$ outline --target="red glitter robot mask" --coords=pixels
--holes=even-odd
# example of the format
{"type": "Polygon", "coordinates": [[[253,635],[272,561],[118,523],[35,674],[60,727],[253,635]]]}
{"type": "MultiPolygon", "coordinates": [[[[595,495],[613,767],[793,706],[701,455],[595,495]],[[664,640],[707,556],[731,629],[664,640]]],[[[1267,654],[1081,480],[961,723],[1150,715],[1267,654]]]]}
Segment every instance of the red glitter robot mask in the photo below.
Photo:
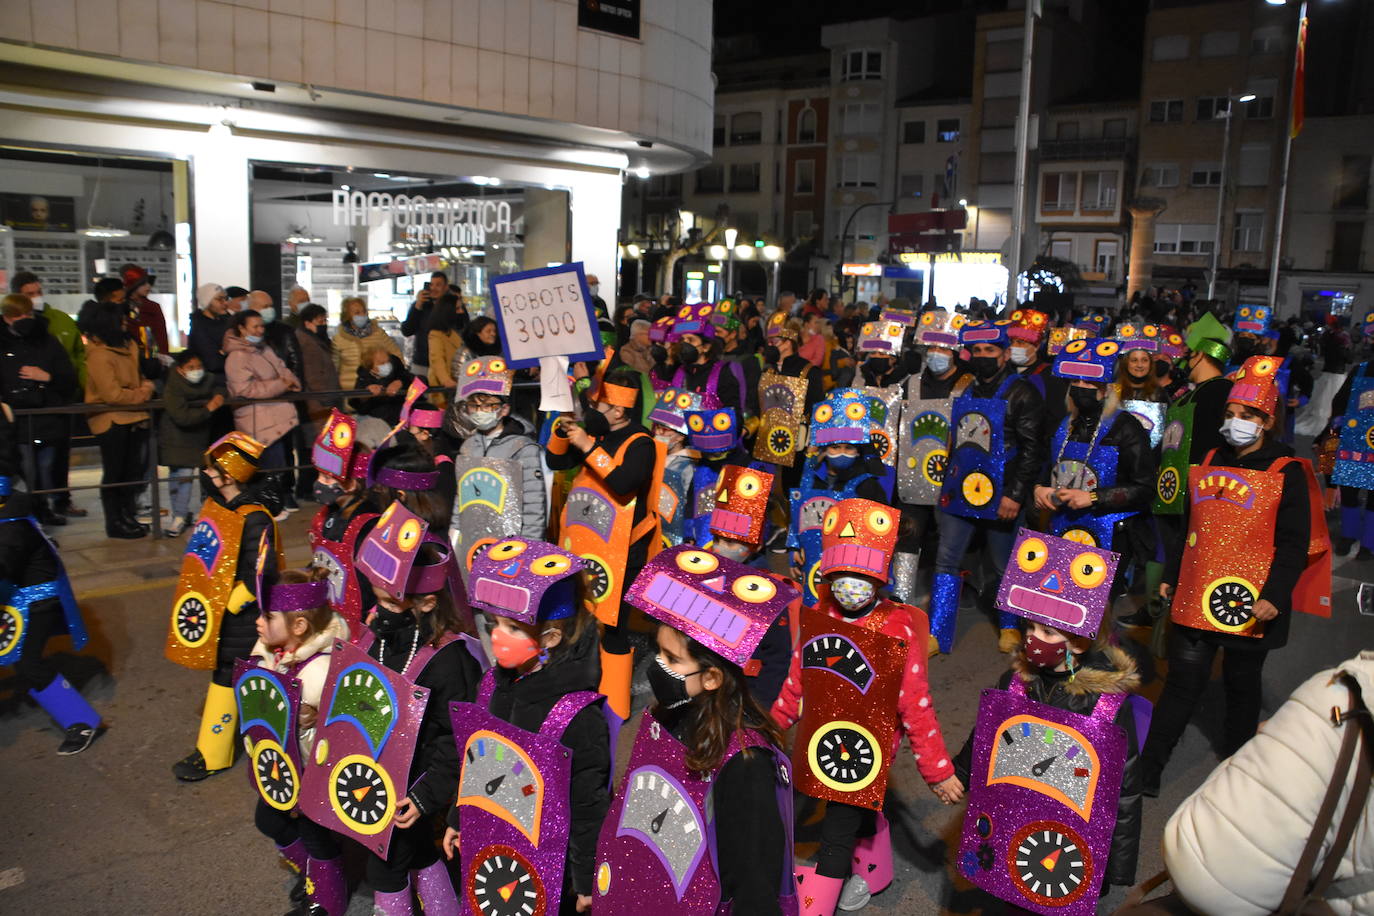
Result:
{"type": "Polygon", "coordinates": [[[314,444],[312,452],[312,463],[319,471],[341,479],[347,478],[356,446],[356,419],[334,408],[314,444]]]}
{"type": "Polygon", "coordinates": [[[762,546],[769,494],[772,488],[774,477],[771,473],[733,465],[728,465],[722,468],[717,484],[714,509],[710,521],[710,530],[713,535],[748,543],[756,550],[762,546]]]}
{"type": "Polygon", "coordinates": [[[897,542],[900,516],[895,508],[869,500],[855,498],[841,501],[827,511],[822,524],[822,553],[819,570],[825,576],[848,572],[872,577],[887,582],[893,552],[897,542]]]}

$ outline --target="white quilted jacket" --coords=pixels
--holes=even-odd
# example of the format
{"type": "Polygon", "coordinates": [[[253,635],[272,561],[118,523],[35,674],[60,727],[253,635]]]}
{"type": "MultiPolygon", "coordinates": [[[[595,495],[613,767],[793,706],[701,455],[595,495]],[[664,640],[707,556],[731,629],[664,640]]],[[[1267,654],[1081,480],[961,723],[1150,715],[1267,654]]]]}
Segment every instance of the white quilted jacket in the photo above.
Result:
{"type": "MultiPolygon", "coordinates": [[[[1264,916],[1280,904],[1329,782],[1344,729],[1332,727],[1329,714],[1332,706],[1349,707],[1348,689],[1330,680],[1341,669],[1359,681],[1366,703],[1374,707],[1374,651],[1367,650],[1336,668],[1317,673],[1298,688],[1253,739],[1223,763],[1178,808],[1167,823],[1163,838],[1163,855],[1174,884],[1187,903],[1199,913],[1232,916],[1264,916]]],[[[1374,873],[1374,804],[1367,805],[1333,880],[1374,873]]],[[[1374,914],[1373,891],[1329,902],[1337,914],[1374,914]]],[[[1356,770],[1353,761],[1326,840],[1329,844],[1343,813],[1356,770]]],[[[1316,859],[1318,871],[1327,854],[1325,845],[1316,859]]]]}

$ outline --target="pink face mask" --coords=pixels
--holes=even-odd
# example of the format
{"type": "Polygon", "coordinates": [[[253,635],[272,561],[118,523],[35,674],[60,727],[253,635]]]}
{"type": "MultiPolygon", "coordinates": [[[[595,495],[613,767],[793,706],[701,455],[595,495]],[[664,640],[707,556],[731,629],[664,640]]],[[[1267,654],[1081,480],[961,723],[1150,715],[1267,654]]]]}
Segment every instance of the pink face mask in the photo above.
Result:
{"type": "Polygon", "coordinates": [[[1066,658],[1068,646],[1066,641],[1055,643],[1051,643],[1041,639],[1032,633],[1026,633],[1024,647],[1025,655],[1031,664],[1044,668],[1055,668],[1066,658]]]}
{"type": "Polygon", "coordinates": [[[501,667],[516,670],[540,654],[540,646],[534,638],[524,633],[514,633],[499,627],[491,631],[491,641],[496,663],[501,667]]]}

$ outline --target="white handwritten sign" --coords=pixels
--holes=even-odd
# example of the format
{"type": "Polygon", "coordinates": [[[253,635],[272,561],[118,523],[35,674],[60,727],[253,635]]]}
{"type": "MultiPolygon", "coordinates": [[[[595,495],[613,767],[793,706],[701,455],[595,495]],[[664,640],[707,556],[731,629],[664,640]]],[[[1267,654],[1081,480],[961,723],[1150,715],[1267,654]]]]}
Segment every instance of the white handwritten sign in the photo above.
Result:
{"type": "Polygon", "coordinates": [[[504,275],[491,280],[491,297],[507,363],[514,368],[534,367],[544,357],[567,356],[571,361],[600,360],[603,354],[594,308],[581,261],[569,264],[504,275]]]}

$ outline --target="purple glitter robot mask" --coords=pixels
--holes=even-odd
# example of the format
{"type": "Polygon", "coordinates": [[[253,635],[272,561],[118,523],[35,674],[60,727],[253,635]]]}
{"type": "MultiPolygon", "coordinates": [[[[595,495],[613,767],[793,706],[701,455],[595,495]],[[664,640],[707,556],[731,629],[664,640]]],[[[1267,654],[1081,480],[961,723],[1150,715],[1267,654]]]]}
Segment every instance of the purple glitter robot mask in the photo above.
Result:
{"type": "Polygon", "coordinates": [[[687,417],[688,411],[700,411],[703,405],[702,394],[674,388],[669,388],[658,393],[657,398],[648,418],[651,423],[657,423],[670,428],[686,436],[690,434],[687,417]]]}
{"type": "Polygon", "coordinates": [[[998,591],[997,606],[1002,610],[1078,636],[1091,637],[1096,634],[1110,599],[1110,591],[1120,557],[1117,553],[1023,528],[1019,532],[998,591]]]}
{"type": "Polygon", "coordinates": [[[762,574],[752,568],[685,544],[661,552],[645,566],[629,588],[625,600],[655,619],[678,630],[735,664],[744,666],[781,612],[800,594],[792,583],[762,574]]]}
{"type": "Polygon", "coordinates": [[[700,410],[693,410],[686,413],[690,446],[704,453],[721,453],[732,449],[740,442],[740,431],[737,421],[736,411],[732,408],[724,408],[714,409],[704,408],[700,410]]]}
{"type": "Polygon", "coordinates": [[[571,759],[560,738],[573,718],[585,707],[602,699],[590,690],[567,694],[554,705],[538,732],[530,732],[503,721],[487,711],[495,682],[490,672],[484,678],[475,703],[450,703],[450,714],[461,767],[457,801],[464,846],[462,890],[463,912],[475,915],[559,913],[570,821],[571,759]]]}
{"type": "Polygon", "coordinates": [[[399,502],[393,502],[383,513],[376,525],[360,545],[356,563],[357,570],[365,575],[374,586],[397,598],[404,596],[421,544],[424,540],[429,525],[422,519],[408,510],[399,502]]]}
{"type": "Polygon", "coordinates": [[[1090,717],[1038,703],[1025,696],[1023,683],[1015,677],[1009,690],[984,690],[975,728],[968,809],[964,821],[957,867],[966,878],[999,898],[1036,913],[1087,916],[1096,912],[1117,818],[1117,806],[1127,751],[1126,734],[1113,722],[1125,695],[1102,694],[1090,717]]]}
{"type": "Polygon", "coordinates": [[[330,666],[320,707],[314,751],[307,762],[301,800],[301,811],[317,824],[358,840],[372,853],[387,857],[397,804],[406,794],[420,726],[430,692],[387,668],[351,644],[336,639],[330,657],[330,666]]]}
{"type": "Polygon", "coordinates": [[[582,559],[547,542],[518,537],[503,540],[476,554],[473,559],[470,581],[473,605],[488,614],[507,617],[531,625],[539,621],[563,619],[575,613],[575,577],[586,569],[586,564],[582,559]]]}
{"type": "Polygon", "coordinates": [[[303,762],[297,733],[301,683],[295,678],[259,667],[254,659],[239,659],[234,666],[233,685],[238,712],[239,728],[249,760],[248,777],[266,804],[280,811],[292,811],[299,802],[302,782],[303,762]]]}
{"type": "Polygon", "coordinates": [[[340,479],[348,478],[356,446],[356,419],[341,412],[334,408],[312,447],[312,462],[316,469],[340,479]]]}

